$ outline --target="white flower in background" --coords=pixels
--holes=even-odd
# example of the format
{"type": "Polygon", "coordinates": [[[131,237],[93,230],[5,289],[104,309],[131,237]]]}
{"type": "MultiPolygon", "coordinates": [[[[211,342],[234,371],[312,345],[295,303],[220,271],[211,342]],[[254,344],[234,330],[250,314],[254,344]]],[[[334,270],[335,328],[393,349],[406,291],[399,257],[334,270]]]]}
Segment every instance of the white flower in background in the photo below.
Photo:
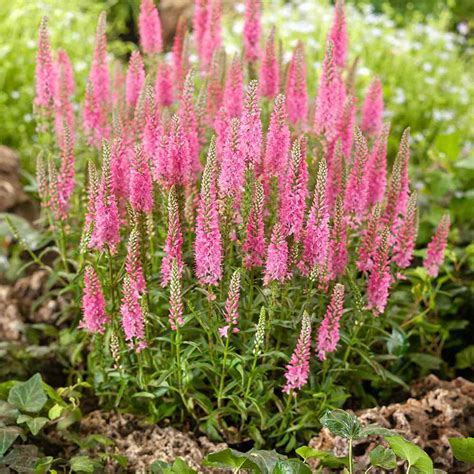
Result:
{"type": "Polygon", "coordinates": [[[33,118],[32,114],[25,114],[23,118],[26,123],[30,123],[33,119],[33,118]]]}
{"type": "Polygon", "coordinates": [[[406,102],[406,96],[404,90],[398,87],[395,90],[395,95],[393,99],[393,102],[397,104],[402,104],[406,102]]]}
{"type": "Polygon", "coordinates": [[[15,90],[11,92],[11,98],[15,100],[19,99],[20,97],[20,95],[19,91],[15,90]]]}
{"type": "Polygon", "coordinates": [[[422,66],[423,70],[426,72],[431,72],[433,69],[433,65],[430,63],[424,63],[422,66]]]}
{"type": "Polygon", "coordinates": [[[455,114],[453,111],[449,110],[442,110],[434,109],[432,115],[434,120],[438,122],[452,121],[455,116],[455,114]]]}
{"type": "Polygon", "coordinates": [[[234,7],[234,9],[237,13],[242,14],[245,12],[245,4],[243,3],[236,3],[234,7]]]}
{"type": "Polygon", "coordinates": [[[461,35],[466,36],[469,34],[469,25],[465,22],[461,22],[457,24],[457,30],[461,35]]]}
{"type": "Polygon", "coordinates": [[[433,85],[436,84],[436,79],[431,76],[427,76],[424,78],[424,82],[429,85],[433,85]]]}
{"type": "Polygon", "coordinates": [[[359,66],[361,67],[358,67],[357,71],[360,76],[370,76],[372,73],[370,69],[364,66],[359,66]]]}
{"type": "Polygon", "coordinates": [[[88,66],[86,62],[84,61],[77,61],[73,66],[74,70],[77,72],[81,72],[85,70],[88,66]]]}

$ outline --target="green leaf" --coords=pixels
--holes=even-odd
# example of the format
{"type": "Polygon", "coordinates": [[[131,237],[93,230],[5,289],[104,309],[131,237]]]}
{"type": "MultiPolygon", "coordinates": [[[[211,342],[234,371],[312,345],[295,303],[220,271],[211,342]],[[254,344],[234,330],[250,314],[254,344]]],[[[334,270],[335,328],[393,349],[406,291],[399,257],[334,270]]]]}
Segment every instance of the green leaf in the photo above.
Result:
{"type": "Polygon", "coordinates": [[[410,467],[414,467],[420,470],[425,474],[433,474],[433,465],[432,461],[426,453],[421,448],[399,436],[386,436],[385,439],[398,457],[408,461],[410,467]]]}
{"type": "Polygon", "coordinates": [[[397,433],[392,430],[381,427],[374,424],[372,425],[373,424],[369,425],[368,425],[361,430],[361,438],[365,438],[365,437],[373,435],[384,436],[393,436],[397,433]]]}
{"type": "Polygon", "coordinates": [[[311,470],[309,467],[299,460],[293,459],[288,460],[278,460],[272,473],[273,474],[311,474],[311,470]]]}
{"type": "Polygon", "coordinates": [[[198,474],[194,469],[190,468],[184,460],[178,457],[173,464],[160,461],[154,461],[150,467],[152,474],[198,474]]]}
{"type": "Polygon", "coordinates": [[[42,385],[42,380],[40,375],[38,372],[25,382],[19,382],[11,389],[8,398],[8,402],[23,411],[30,412],[39,412],[43,407],[47,401],[47,397],[42,385]]]}
{"type": "Polygon", "coordinates": [[[35,465],[34,472],[36,474],[45,474],[49,472],[54,461],[54,458],[51,456],[46,456],[48,457],[41,458],[37,461],[35,465]]]}
{"type": "Polygon", "coordinates": [[[33,445],[24,445],[22,446],[18,446],[11,450],[8,455],[3,458],[2,462],[8,465],[10,469],[20,473],[25,473],[32,472],[35,465],[38,459],[38,448],[33,445]]]}
{"type": "Polygon", "coordinates": [[[94,473],[94,464],[92,460],[87,456],[76,456],[70,459],[70,467],[73,472],[77,472],[94,473]]]}
{"type": "Polygon", "coordinates": [[[458,460],[463,462],[468,463],[474,464],[474,438],[471,437],[467,438],[447,438],[450,444],[453,452],[454,457],[458,460]]]}
{"type": "Polygon", "coordinates": [[[48,416],[50,420],[54,420],[60,417],[63,409],[63,407],[57,404],[56,404],[52,406],[48,412],[48,416]]]}
{"type": "Polygon", "coordinates": [[[465,348],[456,354],[456,368],[461,369],[474,368],[474,345],[470,345],[465,348]]]}
{"type": "Polygon", "coordinates": [[[0,427],[0,456],[3,456],[10,447],[21,433],[21,429],[16,427],[0,427]]]}
{"type": "Polygon", "coordinates": [[[296,449],[296,453],[300,456],[306,461],[309,459],[319,459],[323,465],[323,466],[335,469],[341,468],[349,465],[348,457],[338,457],[333,454],[329,452],[316,450],[316,449],[306,446],[296,449]]]}
{"type": "Polygon", "coordinates": [[[39,432],[45,425],[49,421],[48,418],[42,417],[32,417],[28,415],[20,415],[17,420],[17,424],[26,423],[32,434],[36,436],[39,432]]]}
{"type": "Polygon", "coordinates": [[[208,455],[204,458],[203,465],[209,467],[229,468],[236,469],[251,469],[258,473],[262,472],[254,462],[249,460],[245,454],[229,448],[208,455]]]}
{"type": "Polygon", "coordinates": [[[356,416],[349,413],[343,410],[337,409],[335,410],[328,410],[320,420],[321,424],[329,430],[333,434],[348,439],[360,439],[362,426],[356,416]]]}
{"type": "Polygon", "coordinates": [[[374,448],[369,454],[369,458],[371,463],[374,467],[380,467],[384,469],[396,469],[397,465],[395,453],[390,449],[379,445],[374,448]]]}
{"type": "Polygon", "coordinates": [[[14,423],[18,416],[19,412],[14,406],[10,404],[3,400],[0,400],[0,422],[1,422],[6,425],[14,423]]]}

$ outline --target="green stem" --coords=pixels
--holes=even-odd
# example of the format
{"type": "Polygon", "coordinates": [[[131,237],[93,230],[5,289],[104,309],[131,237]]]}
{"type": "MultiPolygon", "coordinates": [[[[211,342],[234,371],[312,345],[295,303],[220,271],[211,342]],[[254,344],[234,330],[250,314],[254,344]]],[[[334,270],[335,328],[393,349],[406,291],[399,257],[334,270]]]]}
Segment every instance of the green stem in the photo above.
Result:
{"type": "Polygon", "coordinates": [[[112,255],[109,247],[107,246],[108,265],[109,267],[109,281],[111,292],[112,306],[112,310],[114,313],[117,307],[116,305],[115,292],[115,284],[114,273],[112,255]]]}
{"type": "Polygon", "coordinates": [[[222,365],[222,369],[220,379],[218,395],[217,400],[218,398],[218,407],[219,409],[222,405],[222,395],[224,387],[225,376],[226,370],[226,366],[228,351],[229,345],[230,335],[227,335],[226,339],[226,343],[224,349],[224,355],[222,365]]]}
{"type": "Polygon", "coordinates": [[[352,474],[353,472],[352,451],[352,442],[353,442],[352,438],[349,438],[349,474],[352,474]]]}

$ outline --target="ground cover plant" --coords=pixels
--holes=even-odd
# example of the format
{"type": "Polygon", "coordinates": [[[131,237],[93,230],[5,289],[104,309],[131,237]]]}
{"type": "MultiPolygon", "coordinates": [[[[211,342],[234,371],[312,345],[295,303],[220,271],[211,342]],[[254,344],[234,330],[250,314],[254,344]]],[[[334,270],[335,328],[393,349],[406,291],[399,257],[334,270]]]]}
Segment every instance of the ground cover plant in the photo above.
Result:
{"type": "MultiPolygon", "coordinates": [[[[317,75],[305,41],[296,42],[287,52],[280,51],[278,31],[260,20],[262,6],[258,0],[247,0],[243,14],[242,42],[236,55],[225,54],[221,1],[196,0],[192,26],[181,18],[170,55],[164,53],[158,11],[151,0],[142,0],[138,22],[141,46],[132,52],[127,66],[109,61],[105,13],[99,15],[90,70],[85,84],[77,84],[67,50],[52,51],[47,16],[41,21],[37,51],[34,111],[37,127],[36,183],[30,184],[41,202],[41,245],[33,246],[19,219],[6,217],[10,232],[35,265],[49,274],[50,295],[65,297],[60,327],[54,329],[60,357],[68,367],[71,386],[89,389],[99,407],[145,415],[150,422],[183,426],[246,451],[250,446],[292,453],[322,427],[350,424],[348,459],[301,451],[303,460],[274,454],[267,472],[309,472],[305,462],[310,456],[356,473],[351,456],[351,441],[370,434],[354,416],[334,409],[371,405],[400,396],[413,379],[434,369],[453,371],[443,358],[443,349],[452,343],[461,368],[468,369],[473,349],[450,339],[451,331],[463,331],[468,323],[456,320],[444,325],[439,319],[439,302],[450,298],[445,285],[458,284],[457,273],[470,257],[450,250],[448,264],[443,263],[451,229],[450,213],[436,213],[434,233],[425,229],[421,247],[417,248],[420,182],[409,180],[421,157],[413,162],[410,123],[386,112],[383,81],[373,76],[364,88],[351,58],[350,28],[343,1],[336,2],[319,48],[324,51],[317,75]],[[79,108],[73,102],[75,88],[86,91],[79,108]]],[[[416,461],[434,468],[427,454],[398,437],[380,431],[393,451],[379,447],[372,466],[394,468],[395,455],[408,461],[410,472],[417,472],[416,461]]],[[[34,436],[57,418],[45,414],[46,395],[41,406],[9,417],[28,427],[34,436]]],[[[254,469],[252,455],[230,450],[207,457],[209,465],[230,462],[232,467],[254,469]]],[[[5,385],[6,413],[21,408],[10,393],[23,386],[5,385]]],[[[187,472],[179,459],[173,465],[155,464],[156,472],[187,472]]],[[[23,430],[2,426],[12,436],[4,454],[23,430]]],[[[423,202],[422,211],[430,212],[430,202],[423,202]]],[[[26,383],[42,385],[37,376],[26,383]]]]}

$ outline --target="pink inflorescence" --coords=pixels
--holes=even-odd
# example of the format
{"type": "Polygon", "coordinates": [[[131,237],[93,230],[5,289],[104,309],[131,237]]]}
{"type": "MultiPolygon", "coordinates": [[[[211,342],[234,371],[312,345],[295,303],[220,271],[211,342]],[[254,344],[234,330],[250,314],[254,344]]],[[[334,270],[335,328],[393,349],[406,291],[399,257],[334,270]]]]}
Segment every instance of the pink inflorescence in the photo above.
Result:
{"type": "Polygon", "coordinates": [[[105,332],[105,327],[110,318],[106,313],[105,300],[99,279],[95,271],[92,266],[88,265],[85,270],[84,275],[84,290],[82,302],[83,310],[83,319],[79,326],[92,333],[97,333],[101,334],[105,332]]]}
{"type": "Polygon", "coordinates": [[[424,266],[430,276],[435,277],[438,275],[440,265],[443,263],[445,250],[446,249],[450,226],[450,216],[447,214],[441,218],[436,231],[428,245],[426,256],[423,263],[424,266]]]}
{"type": "Polygon", "coordinates": [[[141,0],[139,19],[139,28],[140,44],[144,53],[150,55],[162,52],[162,38],[160,18],[159,17],[158,12],[154,4],[153,0],[141,0]]]}
{"type": "Polygon", "coordinates": [[[239,333],[238,322],[238,307],[240,296],[240,273],[237,269],[233,274],[231,278],[227,299],[225,305],[225,320],[227,324],[219,329],[220,337],[228,337],[230,329],[234,333],[239,333]]]}

